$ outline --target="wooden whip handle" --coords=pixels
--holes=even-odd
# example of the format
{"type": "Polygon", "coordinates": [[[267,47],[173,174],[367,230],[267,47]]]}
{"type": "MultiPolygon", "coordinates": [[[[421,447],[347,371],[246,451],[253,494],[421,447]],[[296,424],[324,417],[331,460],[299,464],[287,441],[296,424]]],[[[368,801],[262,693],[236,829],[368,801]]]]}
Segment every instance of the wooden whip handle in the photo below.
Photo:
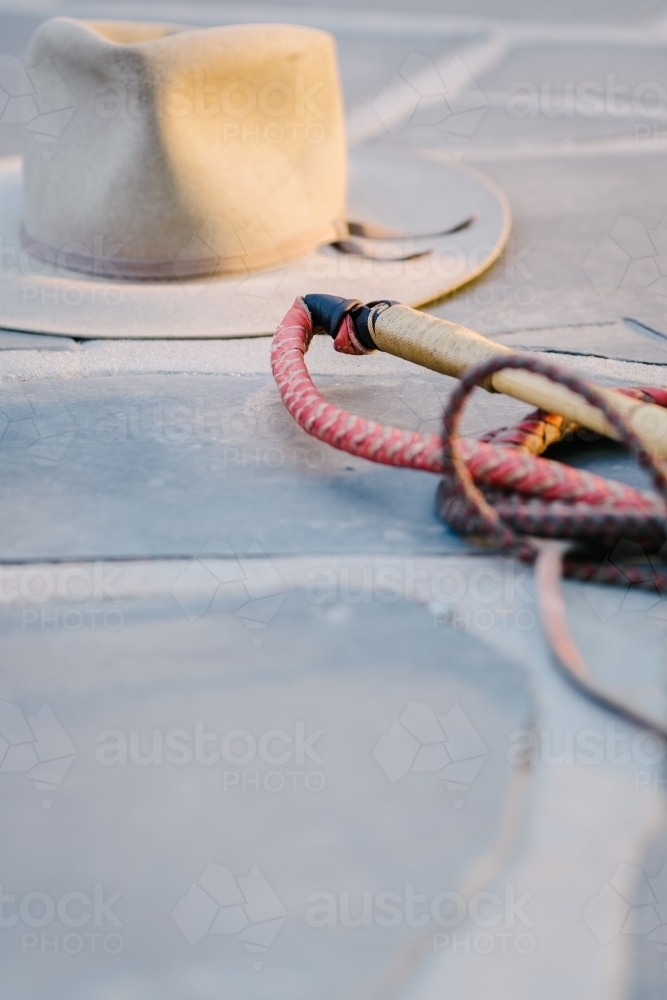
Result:
{"type": "MultiPolygon", "coordinates": [[[[377,347],[381,350],[435,371],[458,378],[467,370],[499,354],[513,354],[509,348],[498,344],[467,328],[417,311],[401,304],[385,308],[375,318],[372,337],[377,347]]],[[[504,370],[496,373],[482,383],[487,390],[500,392],[550,412],[556,413],[582,426],[611,438],[619,437],[600,410],[587,403],[564,386],[552,382],[545,377],[525,370],[504,370]]],[[[661,458],[667,458],[667,410],[652,404],[643,403],[613,391],[595,386],[623,416],[648,451],[661,458]]]]}

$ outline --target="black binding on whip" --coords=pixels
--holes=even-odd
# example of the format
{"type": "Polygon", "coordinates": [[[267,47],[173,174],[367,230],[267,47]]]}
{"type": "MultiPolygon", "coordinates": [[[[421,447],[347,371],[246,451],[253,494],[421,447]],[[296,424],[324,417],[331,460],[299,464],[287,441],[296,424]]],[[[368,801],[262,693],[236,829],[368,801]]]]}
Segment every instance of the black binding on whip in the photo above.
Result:
{"type": "Polygon", "coordinates": [[[344,298],[336,296],[316,293],[306,295],[303,300],[311,316],[314,329],[321,329],[332,337],[336,337],[345,316],[350,313],[354,323],[356,335],[361,344],[368,350],[373,350],[377,349],[371,334],[373,323],[375,307],[395,305],[396,302],[389,300],[378,300],[364,304],[358,300],[344,298]]]}

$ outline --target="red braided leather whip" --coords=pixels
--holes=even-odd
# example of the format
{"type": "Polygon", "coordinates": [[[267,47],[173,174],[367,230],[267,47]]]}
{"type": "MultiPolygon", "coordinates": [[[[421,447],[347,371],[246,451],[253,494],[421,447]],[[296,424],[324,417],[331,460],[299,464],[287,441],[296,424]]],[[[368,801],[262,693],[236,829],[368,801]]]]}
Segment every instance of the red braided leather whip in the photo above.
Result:
{"type": "MultiPolygon", "coordinates": [[[[595,557],[569,558],[564,567],[565,574],[604,582],[647,583],[667,591],[667,574],[648,562],[620,567],[607,561],[602,567],[600,556],[622,540],[638,543],[647,555],[658,552],[667,538],[667,479],[651,457],[645,454],[631,431],[596,390],[575,376],[535,356],[502,355],[467,373],[452,393],[444,417],[444,436],[424,435],[382,425],[347,412],[326,401],[311,380],[304,358],[313,334],[310,312],[298,298],[274,334],[271,355],[272,370],[285,406],[300,426],[308,433],[337,448],[371,461],[441,473],[443,477],[438,493],[438,508],[445,521],[460,534],[478,536],[532,561],[536,550],[526,543],[526,536],[569,539],[595,547],[595,557]],[[601,409],[642,464],[651,470],[659,494],[642,491],[535,455],[572,428],[560,417],[537,410],[514,428],[495,431],[478,441],[457,437],[460,410],[476,382],[505,367],[525,368],[561,383],[601,409]]],[[[359,342],[350,314],[343,316],[333,347],[342,353],[369,353],[359,342]]],[[[660,388],[626,390],[630,395],[667,406],[667,390],[660,388]]]]}
{"type": "MultiPolygon", "coordinates": [[[[437,496],[438,509],[445,521],[462,534],[476,535],[528,561],[536,560],[537,597],[543,627],[556,663],[569,683],[593,702],[667,740],[667,723],[633,706],[598,683],[577,648],[569,629],[566,607],[559,583],[561,574],[607,583],[642,584],[667,593],[667,574],[648,557],[663,547],[667,538],[667,479],[662,468],[644,451],[630,428],[597,390],[575,376],[537,357],[501,354],[465,373],[452,393],[444,413],[442,437],[408,432],[355,416],[327,402],[313,384],[303,359],[313,335],[311,316],[305,304],[298,298],[274,334],[271,355],[272,370],[286,409],[305,431],[337,448],[372,461],[442,473],[437,496]],[[537,456],[540,451],[575,427],[557,415],[535,411],[514,428],[500,428],[476,442],[456,436],[462,408],[476,384],[504,367],[523,368],[559,382],[601,410],[640,463],[651,471],[658,494],[645,492],[537,456]],[[606,550],[623,539],[642,545],[644,558],[637,563],[603,559],[606,550]],[[572,540],[586,545],[583,556],[574,551],[564,560],[558,542],[535,544],[531,536],[572,540]]],[[[351,313],[336,317],[334,349],[349,354],[370,353],[357,335],[351,313]]],[[[622,389],[634,397],[667,407],[667,390],[660,388],[622,389]]]]}

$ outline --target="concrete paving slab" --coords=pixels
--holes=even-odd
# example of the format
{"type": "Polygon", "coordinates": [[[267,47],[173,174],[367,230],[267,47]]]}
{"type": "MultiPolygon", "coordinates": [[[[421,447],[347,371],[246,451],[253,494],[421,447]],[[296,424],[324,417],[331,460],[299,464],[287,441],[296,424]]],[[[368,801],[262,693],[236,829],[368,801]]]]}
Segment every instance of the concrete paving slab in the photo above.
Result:
{"type": "Polygon", "coordinates": [[[29,1000],[102,996],[113,992],[139,999],[236,996],[341,999],[375,986],[433,909],[447,920],[452,901],[467,908],[460,877],[495,846],[514,770],[505,752],[510,733],[526,724],[532,710],[522,669],[460,631],[434,629],[426,611],[407,602],[323,605],[295,591],[283,596],[267,630],[247,628],[242,618],[219,611],[192,622],[165,600],[125,603],[121,626],[25,632],[3,609],[0,619],[7,676],[0,725],[12,747],[3,754],[3,852],[18,919],[0,938],[7,989],[29,1000]],[[40,941],[57,933],[60,949],[45,960],[40,941]],[[37,928],[47,898],[61,907],[37,928]],[[94,956],[86,932],[100,933],[94,956]]]}
{"type": "MultiPolygon", "coordinates": [[[[600,324],[523,330],[497,335],[494,339],[514,349],[546,352],[567,353],[659,365],[667,365],[667,336],[630,320],[600,324]]],[[[664,378],[664,373],[656,371],[656,383],[661,383],[664,378]]]]}
{"type": "MultiPolygon", "coordinates": [[[[665,136],[667,127],[667,82],[661,48],[653,46],[624,46],[587,44],[554,46],[545,44],[513,48],[501,65],[492,68],[483,77],[480,84],[489,102],[488,110],[465,143],[474,146],[520,143],[624,135],[636,140],[665,136]]],[[[429,144],[435,139],[431,133],[429,144]]]]}
{"type": "MultiPolygon", "coordinates": [[[[6,526],[0,549],[2,559],[195,556],[210,538],[241,552],[257,541],[267,553],[376,551],[389,552],[456,552],[469,547],[439,522],[434,505],[436,476],[379,466],[334,450],[304,434],[284,410],[268,370],[268,339],[231,343],[88,345],[73,353],[9,352],[3,355],[5,381],[0,383],[0,459],[4,473],[0,496],[6,526]]],[[[310,348],[309,361],[319,387],[331,401],[376,420],[424,433],[437,433],[452,380],[382,354],[360,359],[337,355],[323,336],[310,348]]],[[[576,441],[555,453],[565,460],[644,488],[651,485],[645,473],[615,445],[576,441]]],[[[555,361],[603,385],[661,384],[662,367],[554,354],[555,361]]],[[[531,407],[481,390],[475,394],[464,417],[463,433],[475,435],[518,421],[531,407]]]]}
{"type": "MultiPolygon", "coordinates": [[[[126,840],[106,811],[79,808],[88,791],[81,772],[98,726],[120,727],[129,742],[129,729],[157,729],[160,711],[174,728],[201,696],[207,732],[215,730],[211,712],[246,720],[243,708],[264,719],[265,703],[258,693],[268,684],[272,711],[283,711],[283,692],[291,698],[280,724],[300,707],[302,689],[312,718],[327,698],[327,722],[337,710],[326,670],[319,670],[316,690],[308,686],[311,643],[311,631],[293,625],[292,588],[304,587],[305,606],[315,619],[315,636],[334,634],[326,644],[328,665],[343,648],[349,668],[337,674],[347,693],[365,687],[364,662],[376,663],[367,651],[377,642],[377,616],[396,610],[398,617],[382,641],[391,642],[390,681],[379,702],[382,707],[404,675],[392,666],[412,634],[403,614],[405,600],[430,606],[434,618],[414,634],[421,671],[408,670],[411,686],[430,670],[430,642],[447,663],[446,683],[461,679],[485,700],[515,691],[502,665],[507,658],[522,665],[530,677],[534,717],[507,733],[501,756],[529,783],[509,789],[505,819],[493,849],[469,868],[457,890],[465,900],[490,891],[485,904],[511,903],[490,928],[484,921],[498,914],[464,910],[454,926],[413,928],[402,942],[392,936],[393,962],[359,984],[363,995],[430,998],[451,987],[465,1000],[499,978],[515,996],[626,997],[633,973],[633,939],[600,923],[596,900],[610,878],[625,892],[635,891],[623,866],[645,866],[646,847],[664,820],[660,753],[650,738],[587,703],[555,673],[538,628],[531,570],[500,558],[406,558],[371,556],[220,560],[203,556],[195,573],[187,561],[5,567],[4,581],[17,591],[3,606],[0,622],[10,658],[29,647],[37,670],[38,694],[31,673],[10,671],[10,697],[32,716],[34,699],[43,696],[76,736],[78,756],[57,789],[25,787],[12,816],[53,797],[48,818],[57,820],[49,849],[60,851],[60,872],[81,872],[83,881],[100,864],[108,891],[113,881],[107,835],[94,840],[96,851],[74,853],[59,837],[69,823],[87,831],[103,820],[122,848],[126,840]],[[474,633],[501,660],[489,673],[480,672],[467,651],[459,661],[451,636],[474,633]],[[243,702],[247,651],[260,667],[265,652],[272,662],[270,677],[251,674],[252,700],[243,702]],[[129,721],[108,722],[129,691],[133,700],[129,721]],[[291,650],[299,634],[299,655],[285,663],[282,652],[285,633],[291,650]],[[284,601],[262,616],[270,592],[284,601]],[[53,597],[43,602],[40,589],[46,583],[53,597]],[[218,710],[217,690],[229,692],[218,710]],[[357,641],[348,632],[364,622],[357,641]],[[97,650],[106,649],[102,674],[97,650]],[[66,656],[66,668],[52,669],[66,656]]],[[[616,589],[568,583],[565,589],[572,629],[600,681],[641,706],[665,714],[663,600],[641,607],[630,587],[615,604],[616,589]]],[[[206,786],[184,766],[179,775],[189,777],[188,808],[169,820],[146,866],[133,865],[121,917],[135,976],[147,975],[136,958],[147,939],[126,916],[135,886],[144,884],[186,825],[185,814],[197,820],[200,796],[209,793],[208,814],[187,849],[168,858],[180,873],[182,855],[206,851],[220,789],[206,786]]],[[[149,765],[134,769],[107,767],[94,787],[100,796],[111,774],[107,800],[141,795],[152,807],[149,815],[127,806],[124,813],[146,831],[156,801],[162,803],[174,785],[149,765]]],[[[34,849],[46,893],[61,887],[45,852],[34,849]]],[[[366,961],[374,961],[382,948],[372,928],[363,930],[366,961]]],[[[218,969],[205,941],[199,947],[214,979],[218,969]]],[[[38,953],[40,938],[23,959],[19,975],[30,976],[29,955],[38,953]]],[[[155,920],[149,945],[159,949],[162,924],[155,920]]],[[[227,827],[217,842],[237,844],[238,834],[227,827]]],[[[130,856],[137,859],[146,850],[135,835],[130,856]]],[[[63,956],[57,971],[59,986],[69,973],[63,956]]],[[[140,979],[132,982],[137,996],[150,995],[140,979]]],[[[45,828],[33,825],[32,847],[45,828]]],[[[338,956],[346,945],[344,933],[335,943],[338,956]]],[[[345,725],[355,735],[356,710],[345,725]]],[[[243,801],[234,815],[244,817],[249,806],[243,801]]],[[[432,863],[428,848],[419,869],[432,863]]],[[[355,699],[364,712],[364,690],[355,699]]],[[[42,1000],[36,973],[32,988],[42,1000]]],[[[418,821],[424,801],[420,799],[414,813],[418,821]]],[[[384,862],[376,849],[375,870],[384,862]]]]}
{"type": "MultiPolygon", "coordinates": [[[[577,86],[580,82],[590,82],[595,85],[588,88],[591,94],[603,96],[601,102],[589,102],[589,118],[593,119],[597,116],[591,113],[602,102],[602,110],[612,114],[621,122],[633,111],[650,110],[648,82],[667,88],[667,74],[661,52],[661,46],[610,44],[601,45],[585,42],[580,45],[529,44],[515,47],[502,65],[491,71],[485,77],[484,86],[492,90],[507,90],[524,81],[537,84],[541,106],[536,117],[557,111],[558,105],[550,106],[549,97],[561,94],[567,95],[573,86],[576,110],[577,86]],[[633,108],[632,96],[637,87],[644,88],[636,94],[633,108]],[[612,80],[607,79],[609,74],[614,74],[612,80]]],[[[654,91],[654,107],[661,95],[654,91]]],[[[569,113],[569,105],[565,104],[565,113],[569,113]]]]}
{"type": "MultiPolygon", "coordinates": [[[[628,873],[632,881],[632,893],[629,900],[622,899],[621,913],[625,918],[621,933],[627,933],[634,953],[632,991],[636,1000],[657,1000],[664,995],[667,984],[667,962],[665,958],[665,925],[667,921],[667,837],[663,829],[648,847],[644,856],[628,873]]],[[[617,872],[613,872],[607,884],[615,892],[617,872]]],[[[614,897],[607,889],[607,895],[614,897]]]]}
{"type": "Polygon", "coordinates": [[[434,308],[435,313],[485,332],[498,332],[535,327],[595,324],[630,318],[660,332],[667,332],[663,286],[662,225],[667,213],[667,202],[660,193],[665,156],[658,154],[638,157],[600,156],[485,163],[482,168],[508,193],[514,216],[513,241],[490,275],[434,308]]]}
{"type": "MultiPolygon", "coordinates": [[[[3,469],[2,504],[15,511],[2,542],[2,558],[7,558],[196,555],[210,537],[241,551],[257,541],[267,552],[376,550],[383,551],[460,551],[463,543],[444,528],[434,511],[435,476],[389,469],[338,452],[302,433],[283,408],[270,377],[170,376],[78,379],[1,387],[0,398],[5,429],[0,447],[3,469]],[[26,494],[31,497],[29,512],[24,507],[26,494]]],[[[407,393],[406,386],[364,383],[363,400],[367,408],[372,398],[388,418],[386,389],[407,393]]],[[[348,406],[361,401],[361,394],[339,385],[329,396],[348,406]]],[[[395,409],[410,417],[410,396],[402,403],[399,395],[395,409]]],[[[419,398],[419,379],[410,394],[419,398]]]]}
{"type": "MultiPolygon", "coordinates": [[[[450,946],[429,960],[403,995],[411,1000],[433,1000],[444,995],[465,997],[495,995],[501,982],[504,995],[559,997],[633,998],[633,938],[620,931],[629,910],[622,897],[632,898],[637,886],[632,868],[643,865],[647,847],[665,829],[665,807],[661,781],[664,751],[649,735],[610,718],[576,694],[555,671],[540,638],[528,628],[520,635],[522,620],[509,615],[504,625],[499,617],[482,616],[481,602],[468,590],[453,607],[441,606],[440,613],[458,621],[498,649],[522,662],[530,670],[538,705],[537,742],[526,741],[535,766],[531,814],[521,849],[496,884],[496,892],[507,878],[517,885],[539,885],[534,901],[540,942],[530,955],[528,940],[516,948],[490,948],[487,940],[479,940],[479,948],[489,952],[482,962],[473,944],[479,931],[473,921],[459,927],[459,940],[469,940],[469,948],[450,946]],[[587,758],[581,747],[590,736],[600,751],[587,758]],[[618,872],[618,894],[605,892],[605,884],[618,872]]],[[[612,596],[615,589],[566,584],[569,619],[585,657],[602,681],[643,705],[651,704],[652,690],[661,692],[654,708],[664,712],[664,631],[646,608],[616,606],[604,620],[596,598],[600,591],[612,596]],[[627,663],[636,663],[639,646],[646,665],[636,687],[630,680],[627,663]]],[[[534,592],[529,580],[519,596],[526,610],[534,608],[534,592]]]]}
{"type": "MultiPolygon", "coordinates": [[[[0,385],[2,483],[0,501],[6,527],[0,546],[1,559],[196,556],[209,539],[243,552],[256,542],[269,554],[308,552],[457,552],[469,546],[443,526],[434,509],[436,477],[415,471],[392,469],[351,457],[305,435],[284,410],[271,376],[248,373],[244,374],[161,374],[6,381],[0,385]]],[[[348,361],[356,377],[317,376],[317,384],[332,402],[387,424],[436,434],[452,380],[400,363],[393,378],[373,373],[374,358],[337,358],[325,338],[318,351],[324,368],[331,362],[339,373],[348,361]]],[[[650,485],[646,476],[617,446],[576,442],[563,453],[567,460],[643,487],[650,485]]],[[[555,354],[556,359],[604,385],[661,383],[661,368],[555,354]]],[[[507,398],[478,391],[470,405],[462,430],[474,435],[515,422],[531,408],[507,398]]],[[[268,341],[258,341],[247,353],[261,369],[267,364],[268,341]]],[[[16,352],[6,356],[29,366],[34,356],[16,352]]]]}
{"type": "Polygon", "coordinates": [[[516,151],[516,158],[524,158],[526,149],[537,149],[558,143],[565,145],[581,143],[587,140],[601,144],[613,140],[625,140],[629,146],[645,143],[663,144],[667,135],[667,116],[655,118],[651,116],[630,115],[621,120],[605,114],[592,119],[577,115],[552,117],[540,114],[535,118],[511,113],[507,108],[509,100],[504,92],[491,92],[482,87],[481,91],[486,97],[486,105],[483,113],[470,136],[455,135],[451,126],[445,134],[446,121],[440,125],[409,123],[391,138],[392,145],[401,148],[425,149],[431,152],[439,151],[449,156],[456,154],[473,163],[475,156],[488,156],[488,150],[500,148],[508,153],[516,151]]]}
{"type": "MultiPolygon", "coordinates": [[[[434,95],[406,105],[404,118],[385,129],[384,138],[400,144],[468,153],[478,147],[505,146],[620,136],[638,140],[667,135],[667,85],[661,49],[647,38],[642,45],[597,44],[569,39],[566,44],[552,45],[543,39],[509,44],[500,57],[474,68],[456,101],[470,111],[468,119],[459,119],[447,104],[444,83],[440,103],[434,95]]],[[[411,60],[396,65],[395,71],[417,91],[420,87],[417,71],[427,64],[442,66],[445,77],[453,54],[448,51],[436,58],[420,50],[417,38],[411,60]]],[[[465,65],[471,39],[459,41],[459,56],[465,65]]],[[[377,107],[383,111],[387,96],[377,93],[377,107]]]]}

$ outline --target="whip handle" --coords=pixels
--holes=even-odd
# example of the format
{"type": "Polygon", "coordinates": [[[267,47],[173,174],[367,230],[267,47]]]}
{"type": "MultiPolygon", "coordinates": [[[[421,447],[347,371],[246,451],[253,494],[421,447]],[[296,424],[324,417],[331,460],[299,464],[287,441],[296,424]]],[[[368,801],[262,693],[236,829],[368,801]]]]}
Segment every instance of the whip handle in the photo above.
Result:
{"type": "MultiPolygon", "coordinates": [[[[467,370],[499,354],[513,354],[509,348],[493,342],[476,332],[460,325],[422,313],[402,305],[393,305],[374,316],[372,338],[379,349],[432,370],[457,378],[467,370]]],[[[543,376],[523,370],[508,370],[495,373],[481,384],[488,390],[503,393],[550,412],[556,413],[588,429],[613,439],[617,434],[600,411],[563,386],[551,382],[543,376]]],[[[651,454],[667,459],[667,410],[653,404],[643,403],[608,389],[595,387],[610,400],[616,409],[626,415],[631,427],[651,454]]]]}

